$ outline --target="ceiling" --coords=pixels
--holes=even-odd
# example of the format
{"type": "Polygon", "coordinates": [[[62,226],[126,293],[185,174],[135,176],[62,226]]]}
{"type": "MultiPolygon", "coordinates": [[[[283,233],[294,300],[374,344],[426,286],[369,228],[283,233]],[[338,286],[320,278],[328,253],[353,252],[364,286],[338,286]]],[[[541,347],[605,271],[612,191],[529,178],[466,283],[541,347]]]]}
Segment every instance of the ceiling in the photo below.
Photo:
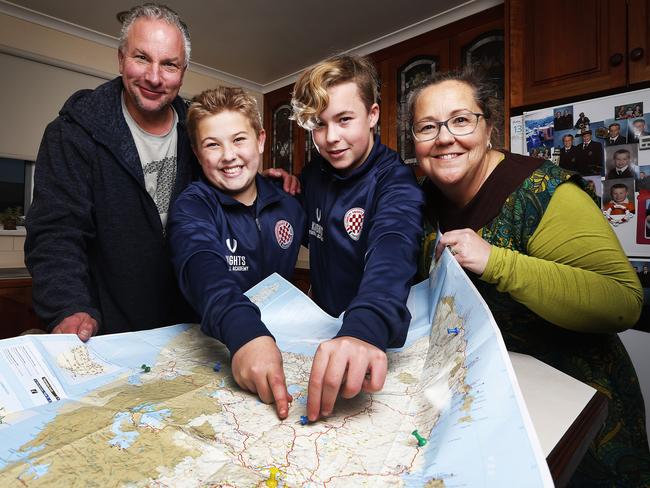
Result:
{"type": "MultiPolygon", "coordinates": [[[[499,4],[501,0],[329,0],[230,0],[166,0],[166,4],[176,10],[189,27],[192,40],[192,69],[208,71],[227,82],[239,84],[265,92],[293,82],[296,74],[321,59],[337,52],[349,51],[366,54],[499,4]]],[[[107,44],[116,46],[120,28],[116,14],[133,6],[138,0],[58,0],[0,0],[0,11],[107,44]]]]}

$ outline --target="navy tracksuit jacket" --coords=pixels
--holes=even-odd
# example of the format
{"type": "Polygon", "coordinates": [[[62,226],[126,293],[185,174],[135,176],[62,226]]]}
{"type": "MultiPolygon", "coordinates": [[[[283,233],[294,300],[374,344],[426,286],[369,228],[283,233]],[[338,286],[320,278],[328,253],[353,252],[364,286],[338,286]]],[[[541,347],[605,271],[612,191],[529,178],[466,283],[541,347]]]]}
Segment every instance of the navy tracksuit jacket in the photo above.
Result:
{"type": "Polygon", "coordinates": [[[226,344],[232,355],[243,345],[254,338],[271,334],[261,321],[259,309],[242,293],[275,272],[287,279],[292,277],[305,225],[304,213],[298,201],[258,175],[256,179],[257,199],[253,206],[247,207],[203,180],[191,184],[176,200],[169,217],[168,230],[174,268],[178,276],[180,288],[189,302],[202,317],[202,331],[226,344]]]}
{"type": "Polygon", "coordinates": [[[383,350],[389,347],[401,347],[404,343],[411,317],[405,304],[416,269],[422,229],[423,196],[410,167],[405,165],[398,154],[385,146],[376,138],[370,154],[363,164],[344,177],[338,173],[320,156],[307,166],[301,176],[303,191],[302,201],[307,217],[307,236],[310,259],[310,276],[313,297],[317,304],[331,315],[338,316],[345,311],[343,324],[337,336],[351,336],[365,341],[383,350]]]}

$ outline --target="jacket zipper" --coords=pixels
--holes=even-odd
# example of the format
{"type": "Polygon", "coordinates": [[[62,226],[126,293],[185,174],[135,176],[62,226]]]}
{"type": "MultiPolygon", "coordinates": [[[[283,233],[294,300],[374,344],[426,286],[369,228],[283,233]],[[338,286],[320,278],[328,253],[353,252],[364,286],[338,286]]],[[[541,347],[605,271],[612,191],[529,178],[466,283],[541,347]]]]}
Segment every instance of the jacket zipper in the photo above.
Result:
{"type": "Polygon", "coordinates": [[[260,249],[261,259],[260,273],[257,278],[257,282],[261,281],[266,273],[266,265],[264,247],[265,247],[262,243],[262,230],[259,218],[257,214],[257,208],[256,213],[255,220],[257,231],[258,239],[257,244],[260,249]]]}

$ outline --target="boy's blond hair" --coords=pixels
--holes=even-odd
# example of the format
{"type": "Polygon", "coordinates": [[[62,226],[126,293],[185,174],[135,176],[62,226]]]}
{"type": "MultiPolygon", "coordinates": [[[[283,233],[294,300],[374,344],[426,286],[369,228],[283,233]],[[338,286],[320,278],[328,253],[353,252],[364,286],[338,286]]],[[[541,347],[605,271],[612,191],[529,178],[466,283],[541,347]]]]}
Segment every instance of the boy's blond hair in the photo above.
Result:
{"type": "Polygon", "coordinates": [[[295,83],[293,95],[291,103],[293,111],[292,118],[302,127],[308,130],[314,129],[317,125],[319,116],[326,108],[329,102],[327,90],[333,86],[347,82],[352,82],[356,83],[361,98],[368,111],[377,100],[378,96],[378,80],[376,68],[368,58],[354,55],[345,54],[331,57],[306,70],[295,83]]]}
{"type": "Polygon", "coordinates": [[[256,99],[241,88],[237,87],[226,87],[222,86],[213,89],[209,89],[194,97],[192,100],[187,113],[187,129],[192,146],[196,147],[196,138],[198,125],[201,120],[209,116],[218,114],[224,111],[240,112],[248,119],[258,138],[262,129],[261,118],[256,99]]]}

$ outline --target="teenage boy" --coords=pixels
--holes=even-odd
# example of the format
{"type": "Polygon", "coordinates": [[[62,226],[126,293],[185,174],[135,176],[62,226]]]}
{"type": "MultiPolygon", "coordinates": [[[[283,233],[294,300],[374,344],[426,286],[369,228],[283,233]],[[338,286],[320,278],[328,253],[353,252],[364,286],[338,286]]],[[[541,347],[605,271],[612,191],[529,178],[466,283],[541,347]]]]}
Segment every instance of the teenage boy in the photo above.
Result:
{"type": "Polygon", "coordinates": [[[286,387],[281,355],[270,332],[261,321],[259,310],[242,292],[275,272],[288,279],[292,277],[305,225],[305,217],[299,202],[258,175],[265,137],[255,99],[239,88],[220,87],[206,91],[194,98],[188,111],[187,124],[190,141],[203,171],[203,179],[192,184],[179,196],[172,209],[168,225],[173,264],[183,293],[202,318],[201,325],[203,332],[223,342],[231,352],[233,377],[242,388],[258,394],[261,400],[267,403],[275,402],[278,415],[282,420],[288,416],[288,403],[291,399],[286,387]]]}
{"type": "Polygon", "coordinates": [[[386,348],[403,346],[410,320],[406,302],[416,265],[421,233],[423,197],[412,172],[395,152],[380,143],[373,133],[379,117],[376,70],[368,59],[347,55],[340,55],[328,59],[305,71],[296,82],[292,103],[295,120],[311,134],[320,154],[302,173],[303,206],[307,214],[312,297],[329,315],[338,316],[344,311],[343,324],[336,337],[320,345],[314,358],[308,389],[308,416],[311,421],[331,413],[338,394],[345,398],[355,397],[360,391],[375,392],[383,388],[387,367],[386,348]]]}

